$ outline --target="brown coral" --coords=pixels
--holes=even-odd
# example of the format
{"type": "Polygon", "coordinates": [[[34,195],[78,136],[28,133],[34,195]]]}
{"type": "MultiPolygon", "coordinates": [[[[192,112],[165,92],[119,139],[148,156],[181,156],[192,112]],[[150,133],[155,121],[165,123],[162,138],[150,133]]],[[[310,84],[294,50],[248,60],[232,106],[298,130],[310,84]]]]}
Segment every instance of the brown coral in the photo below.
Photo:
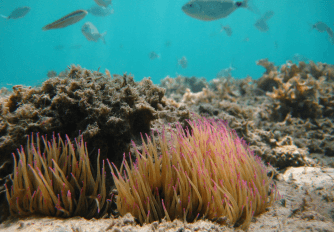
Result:
{"type": "MultiPolygon", "coordinates": [[[[293,72],[294,76],[290,77],[290,74],[284,74],[279,77],[274,78],[278,81],[278,88],[275,88],[272,93],[268,92],[267,95],[276,100],[273,107],[274,117],[278,117],[278,121],[284,119],[289,112],[293,117],[308,118],[321,118],[324,114],[327,116],[331,116],[334,111],[333,105],[330,104],[333,95],[328,92],[333,91],[333,85],[325,86],[325,77],[322,77],[317,80],[309,74],[306,79],[301,78],[300,74],[293,72]],[[326,89],[331,88],[331,91],[326,89]],[[288,78],[284,78],[288,76],[288,78]],[[320,100],[325,99],[327,100],[320,100]]],[[[286,67],[281,69],[286,69],[286,67]]]]}

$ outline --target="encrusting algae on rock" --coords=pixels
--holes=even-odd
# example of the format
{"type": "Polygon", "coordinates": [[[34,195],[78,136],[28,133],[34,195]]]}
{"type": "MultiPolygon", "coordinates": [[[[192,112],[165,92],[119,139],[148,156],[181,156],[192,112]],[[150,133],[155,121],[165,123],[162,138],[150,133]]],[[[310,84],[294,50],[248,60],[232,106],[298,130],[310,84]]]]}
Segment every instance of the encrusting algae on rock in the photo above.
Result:
{"type": "Polygon", "coordinates": [[[179,219],[190,222],[203,218],[238,226],[243,229],[247,229],[250,224],[252,217],[264,212],[279,196],[278,192],[272,181],[272,177],[268,177],[266,168],[259,157],[254,156],[244,141],[228,128],[225,122],[200,118],[200,119],[188,122],[192,129],[183,130],[179,123],[176,127],[176,132],[172,132],[169,140],[165,129],[158,137],[161,152],[158,151],[156,141],[147,135],[147,143],[142,137],[143,145],[141,154],[137,149],[135,162],[128,163],[125,159],[122,165],[125,169],[123,174],[123,168],[119,171],[115,168],[112,172],[118,192],[116,203],[120,214],[124,215],[129,212],[142,223],[148,223],[165,217],[169,220],[179,219]]]}

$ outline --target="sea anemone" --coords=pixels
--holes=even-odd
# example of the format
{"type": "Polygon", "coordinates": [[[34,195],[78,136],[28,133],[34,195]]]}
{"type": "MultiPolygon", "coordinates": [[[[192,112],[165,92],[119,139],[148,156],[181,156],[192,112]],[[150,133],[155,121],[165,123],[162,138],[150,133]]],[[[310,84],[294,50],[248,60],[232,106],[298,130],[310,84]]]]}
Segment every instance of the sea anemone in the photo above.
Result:
{"type": "Polygon", "coordinates": [[[171,131],[171,136],[167,136],[166,130],[158,134],[159,150],[156,141],[146,134],[147,143],[142,136],[143,146],[142,152],[136,151],[136,159],[133,163],[130,156],[129,164],[124,158],[123,166],[119,172],[113,164],[112,173],[118,193],[116,200],[117,208],[122,216],[129,212],[143,224],[164,218],[168,220],[180,219],[189,222],[199,219],[208,219],[239,226],[243,229],[247,229],[253,216],[261,213],[277,199],[278,192],[272,181],[272,176],[267,176],[268,170],[259,157],[253,155],[246,143],[236,135],[236,133],[228,128],[225,122],[200,118],[193,121],[188,121],[191,131],[186,127],[185,131],[179,123],[176,127],[176,132],[171,131]]]}
{"type": "Polygon", "coordinates": [[[22,147],[17,150],[19,161],[13,152],[14,162],[13,183],[10,190],[6,187],[6,194],[9,205],[11,215],[20,216],[35,214],[64,217],[77,216],[82,216],[86,218],[98,217],[105,214],[109,204],[106,200],[106,195],[104,161],[101,175],[99,162],[100,152],[98,151],[96,175],[96,179],[93,178],[86,146],[82,138],[79,141],[75,140],[75,147],[71,142],[67,135],[65,143],[58,134],[58,142],[54,134],[51,141],[47,141],[45,137],[41,136],[44,146],[43,154],[42,151],[41,141],[37,133],[35,144],[32,134],[30,139],[28,135],[26,153],[22,147]]]}

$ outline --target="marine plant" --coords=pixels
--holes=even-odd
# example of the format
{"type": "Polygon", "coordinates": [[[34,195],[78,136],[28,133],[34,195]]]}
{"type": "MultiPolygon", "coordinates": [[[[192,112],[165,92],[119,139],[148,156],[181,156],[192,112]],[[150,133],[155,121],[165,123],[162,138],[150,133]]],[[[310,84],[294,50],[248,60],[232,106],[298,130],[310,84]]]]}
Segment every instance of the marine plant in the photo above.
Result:
{"type": "Polygon", "coordinates": [[[143,224],[164,218],[168,220],[180,219],[189,222],[199,219],[209,219],[238,226],[243,229],[247,229],[253,216],[257,215],[265,211],[278,196],[278,191],[272,181],[272,176],[267,176],[268,170],[259,157],[253,155],[246,143],[237,136],[235,132],[229,129],[224,121],[199,118],[193,121],[188,121],[191,129],[187,128],[184,130],[180,124],[176,125],[176,130],[171,132],[169,137],[166,128],[158,135],[157,142],[146,134],[146,142],[142,135],[143,146],[141,152],[136,149],[135,155],[136,159],[133,163],[130,155],[129,162],[124,159],[123,166],[119,171],[113,164],[112,173],[118,193],[116,200],[117,208],[122,216],[129,212],[143,224]]]}
{"type": "Polygon", "coordinates": [[[106,199],[105,173],[104,160],[101,174],[99,162],[100,152],[98,151],[96,174],[96,178],[94,180],[88,155],[87,148],[81,136],[79,140],[75,140],[75,144],[72,144],[68,136],[64,142],[58,134],[58,140],[54,134],[50,142],[42,135],[42,143],[44,146],[44,150],[42,150],[41,140],[38,134],[36,134],[36,144],[32,135],[28,137],[26,150],[22,148],[17,150],[18,160],[13,152],[14,162],[13,183],[9,191],[6,185],[6,194],[11,215],[18,216],[24,216],[34,214],[39,214],[49,216],[69,217],[72,216],[82,216],[86,218],[99,217],[105,214],[109,203],[106,199]]]}

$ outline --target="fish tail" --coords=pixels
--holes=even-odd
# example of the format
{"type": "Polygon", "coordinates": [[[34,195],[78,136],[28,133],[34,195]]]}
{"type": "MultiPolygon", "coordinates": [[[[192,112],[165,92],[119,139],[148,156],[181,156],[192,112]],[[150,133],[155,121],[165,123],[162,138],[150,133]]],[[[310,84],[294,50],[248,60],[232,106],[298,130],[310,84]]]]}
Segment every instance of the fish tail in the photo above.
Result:
{"type": "Polygon", "coordinates": [[[233,59],[230,64],[229,68],[232,72],[233,71],[237,69],[234,65],[233,62],[234,64],[234,59],[233,59]]]}
{"type": "Polygon", "coordinates": [[[307,22],[309,26],[309,33],[312,32],[315,27],[314,28],[314,24],[307,22]]]}
{"type": "Polygon", "coordinates": [[[10,17],[6,16],[0,14],[1,17],[6,19],[10,19],[8,18],[10,17]]]}
{"type": "Polygon", "coordinates": [[[47,25],[43,27],[42,30],[45,31],[50,29],[49,25],[47,25]]]}
{"type": "Polygon", "coordinates": [[[106,44],[105,38],[104,38],[107,33],[108,32],[103,32],[105,33],[100,34],[100,37],[103,43],[106,44]]]}
{"type": "Polygon", "coordinates": [[[253,4],[252,5],[252,1],[250,0],[244,0],[241,5],[241,7],[246,8],[256,14],[261,14],[260,10],[253,4]]]}
{"type": "Polygon", "coordinates": [[[240,6],[246,8],[248,8],[249,0],[244,0],[240,6]]]}

